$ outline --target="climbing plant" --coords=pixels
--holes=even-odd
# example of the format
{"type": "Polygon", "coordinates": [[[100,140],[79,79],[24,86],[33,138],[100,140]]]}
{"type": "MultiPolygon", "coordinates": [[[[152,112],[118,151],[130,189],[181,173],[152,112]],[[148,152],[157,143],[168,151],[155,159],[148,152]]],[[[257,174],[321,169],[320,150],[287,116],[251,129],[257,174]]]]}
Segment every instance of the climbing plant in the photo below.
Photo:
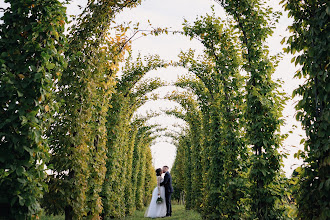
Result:
{"type": "MultiPolygon", "coordinates": [[[[279,133],[279,129],[283,122],[281,113],[285,99],[278,83],[273,81],[271,77],[277,64],[276,58],[269,57],[265,40],[272,32],[273,21],[277,19],[277,15],[257,1],[218,1],[225,9],[229,16],[226,21],[208,15],[196,20],[194,25],[184,24],[184,34],[201,42],[205,48],[202,56],[195,58],[193,50],[180,54],[180,64],[185,67],[198,78],[196,79],[183,79],[176,84],[182,88],[191,89],[195,92],[201,110],[204,130],[202,154],[203,180],[203,200],[201,212],[207,218],[214,219],[221,218],[248,218],[271,219],[279,218],[283,216],[281,201],[283,194],[280,182],[280,172],[281,156],[277,150],[285,136],[279,133]],[[240,72],[240,68],[246,70],[247,76],[243,78],[240,72]],[[251,145],[253,154],[249,153],[251,145]]],[[[184,157],[190,159],[192,147],[191,142],[187,141],[187,147],[190,151],[184,151],[184,157]]],[[[191,177],[187,176],[189,183],[191,177]]]]}
{"type": "MultiPolygon", "coordinates": [[[[173,179],[173,182],[174,192],[172,196],[174,200],[178,200],[176,201],[182,202],[186,201],[185,194],[184,186],[185,180],[186,179],[184,173],[184,158],[185,160],[184,152],[184,148],[186,145],[182,143],[181,139],[177,140],[176,140],[175,144],[176,148],[176,156],[171,171],[171,175],[173,179]]],[[[181,134],[178,136],[182,138],[183,138],[185,134],[181,134]]]]}
{"type": "Polygon", "coordinates": [[[0,59],[1,68],[0,77],[0,98],[1,102],[0,115],[0,199],[0,203],[2,215],[7,219],[24,219],[36,214],[40,211],[40,199],[47,188],[46,181],[45,165],[49,159],[49,151],[48,140],[43,136],[53,120],[53,116],[57,109],[57,105],[53,102],[55,87],[55,82],[59,81],[66,63],[63,54],[66,48],[66,39],[63,33],[66,20],[64,6],[57,0],[38,0],[18,1],[6,1],[10,5],[5,9],[0,28],[0,46],[1,50],[0,59]]]}
{"type": "Polygon", "coordinates": [[[206,136],[204,146],[205,156],[205,163],[204,182],[205,180],[204,192],[203,213],[209,218],[216,218],[219,216],[239,216],[242,209],[240,206],[240,200],[245,197],[243,173],[247,172],[246,167],[239,158],[246,158],[247,151],[243,141],[242,126],[243,111],[242,92],[243,78],[239,73],[238,68],[241,62],[238,39],[231,22],[226,22],[218,18],[214,15],[207,15],[196,20],[194,25],[184,24],[184,34],[192,38],[198,39],[204,47],[204,54],[196,59],[192,51],[180,55],[181,63],[197,76],[201,83],[188,83],[192,86],[199,86],[193,90],[197,90],[204,87],[204,93],[197,93],[197,96],[203,98],[200,100],[203,116],[207,121],[204,127],[206,136]]]}
{"type": "Polygon", "coordinates": [[[330,172],[329,141],[329,78],[328,74],[329,64],[329,21],[330,9],[329,2],[325,1],[281,1],[288,12],[289,16],[293,19],[293,24],[289,26],[290,34],[288,38],[282,40],[289,45],[285,48],[285,52],[293,54],[300,53],[291,60],[297,65],[301,67],[296,73],[294,77],[307,79],[294,91],[293,95],[301,97],[296,107],[297,112],[296,117],[302,124],[303,128],[306,132],[306,138],[302,141],[305,150],[298,153],[298,157],[304,158],[304,163],[299,170],[299,181],[297,185],[296,194],[298,209],[298,217],[304,219],[328,219],[330,215],[329,199],[328,198],[330,186],[329,170],[330,172]]]}
{"type": "MultiPolygon", "coordinates": [[[[175,171],[178,167],[173,166],[175,175],[180,178],[176,173],[182,172],[184,179],[182,187],[182,190],[184,190],[185,196],[185,205],[187,209],[195,209],[199,210],[203,196],[202,193],[202,176],[203,178],[202,169],[202,160],[201,156],[202,144],[202,140],[201,113],[198,104],[194,98],[193,94],[185,93],[180,94],[176,93],[173,93],[167,97],[170,100],[175,101],[181,105],[185,113],[181,111],[177,110],[170,111],[166,111],[167,114],[173,115],[179,118],[184,120],[188,123],[189,127],[186,131],[183,136],[178,143],[178,153],[183,154],[181,159],[181,167],[182,171],[179,170],[175,171]],[[186,144],[182,144],[183,141],[186,144]]],[[[179,189],[180,189],[180,185],[176,185],[179,189]]],[[[179,160],[178,162],[177,166],[180,164],[179,160]]]]}
{"type": "MultiPolygon", "coordinates": [[[[145,195],[144,198],[144,202],[148,202],[152,192],[151,191],[156,184],[155,169],[152,164],[151,151],[149,144],[145,149],[146,157],[146,170],[137,169],[137,158],[139,158],[138,154],[141,150],[140,146],[136,145],[136,141],[140,132],[146,125],[147,121],[151,118],[156,116],[158,114],[147,114],[147,116],[134,116],[131,121],[130,126],[128,137],[128,143],[129,150],[127,162],[127,172],[126,176],[127,180],[127,183],[125,187],[125,198],[126,215],[132,215],[136,208],[135,202],[136,200],[136,192],[135,194],[137,188],[136,183],[138,174],[145,172],[145,180],[144,191],[145,195]]],[[[149,134],[151,139],[153,139],[157,136],[151,137],[151,132],[149,134]]],[[[155,126],[148,126],[150,130],[155,126]]],[[[146,138],[150,138],[147,135],[146,138]]]]}
{"type": "Polygon", "coordinates": [[[47,213],[65,212],[66,219],[81,219],[84,215],[94,219],[99,216],[103,208],[100,194],[105,176],[106,145],[107,131],[105,125],[106,117],[109,107],[109,100],[113,91],[114,79],[119,63],[123,58],[123,54],[127,48],[127,39],[123,34],[113,37],[108,34],[113,20],[119,11],[126,7],[133,7],[140,1],[88,1],[87,6],[80,15],[76,17],[68,35],[68,49],[65,55],[68,60],[68,64],[58,85],[58,95],[56,101],[61,104],[56,120],[49,135],[52,141],[51,151],[52,155],[49,165],[53,171],[48,183],[51,190],[44,203],[47,213]]]}
{"type": "MultiPolygon", "coordinates": [[[[130,42],[136,34],[142,32],[144,36],[168,33],[167,29],[155,28],[151,31],[141,31],[135,27],[133,36],[127,37],[128,27],[114,24],[114,19],[123,9],[137,6],[141,0],[88,0],[81,14],[74,17],[65,35],[66,13],[62,3],[56,0],[6,0],[10,5],[4,12],[0,26],[0,101],[0,208],[9,219],[37,218],[42,205],[47,214],[65,214],[66,219],[122,218],[147,205],[156,182],[150,147],[164,129],[147,123],[152,116],[142,117],[136,115],[137,110],[148,101],[158,97],[149,93],[166,84],[159,79],[144,79],[145,75],[150,71],[166,67],[167,63],[158,56],[139,57],[133,63],[130,48],[130,42]],[[119,66],[123,61],[127,61],[121,72],[119,66]]],[[[272,79],[278,59],[270,56],[266,43],[279,16],[259,0],[217,0],[227,13],[226,21],[213,14],[199,17],[192,25],[185,21],[182,32],[174,31],[201,42],[203,53],[198,57],[193,50],[179,53],[179,61],[174,65],[188,68],[189,75],[178,80],[175,85],[187,91],[170,93],[166,98],[179,103],[181,108],[165,112],[184,120],[187,126],[180,132],[171,136],[177,146],[177,156],[172,171],[175,190],[179,192],[178,198],[184,197],[186,209],[198,210],[206,219],[282,219],[288,216],[284,209],[289,196],[284,197],[283,187],[288,187],[288,181],[280,172],[282,156],[278,151],[284,136],[280,134],[280,127],[283,123],[282,112],[285,99],[279,84],[272,79]]],[[[282,40],[289,45],[284,51],[291,53],[300,52],[292,61],[302,66],[295,76],[305,78],[306,82],[294,91],[294,95],[300,95],[301,99],[296,106],[297,116],[306,131],[305,149],[297,154],[304,159],[304,165],[296,170],[299,175],[291,180],[298,183],[294,194],[298,205],[299,219],[326,219],[330,217],[328,198],[329,190],[329,157],[328,36],[329,4],[325,1],[308,1],[282,0],[284,6],[294,20],[289,38],[282,40]]]]}
{"type": "Polygon", "coordinates": [[[271,8],[267,7],[260,1],[245,0],[243,1],[231,1],[221,0],[220,3],[229,15],[233,17],[236,22],[235,27],[239,30],[243,59],[243,64],[242,66],[248,75],[248,79],[246,83],[246,109],[245,113],[246,123],[246,132],[247,144],[252,146],[254,154],[251,158],[251,164],[250,179],[251,185],[250,190],[251,198],[250,203],[253,216],[260,219],[273,219],[282,217],[282,212],[276,205],[281,195],[276,193],[276,180],[279,173],[281,161],[281,155],[277,152],[283,138],[279,133],[280,126],[283,124],[282,113],[284,102],[283,94],[279,90],[279,84],[272,79],[272,75],[275,69],[276,64],[276,60],[272,60],[265,44],[265,40],[272,34],[273,25],[278,16],[278,13],[273,13],[271,8]]]}
{"type": "MultiPolygon", "coordinates": [[[[107,169],[106,176],[106,180],[103,185],[103,189],[102,196],[105,209],[104,210],[103,216],[122,217],[126,214],[125,206],[130,207],[128,213],[132,212],[135,206],[132,203],[124,204],[129,201],[125,198],[125,192],[127,193],[128,188],[132,187],[128,173],[132,175],[132,167],[127,165],[132,163],[132,155],[134,150],[130,141],[130,125],[135,111],[149,99],[147,94],[163,85],[163,82],[158,79],[145,80],[141,80],[144,75],[151,70],[166,66],[166,63],[157,56],[151,56],[144,59],[139,57],[136,62],[132,62],[131,57],[128,58],[121,77],[117,79],[116,88],[115,92],[110,101],[111,108],[108,112],[107,123],[108,138],[107,147],[108,148],[106,165],[107,169]]],[[[145,159],[140,164],[136,164],[136,169],[145,175],[145,159]]],[[[141,186],[137,186],[136,190],[143,190],[141,186]]],[[[149,147],[147,144],[140,147],[149,147]]],[[[142,156],[145,157],[144,153],[142,156]]]]}

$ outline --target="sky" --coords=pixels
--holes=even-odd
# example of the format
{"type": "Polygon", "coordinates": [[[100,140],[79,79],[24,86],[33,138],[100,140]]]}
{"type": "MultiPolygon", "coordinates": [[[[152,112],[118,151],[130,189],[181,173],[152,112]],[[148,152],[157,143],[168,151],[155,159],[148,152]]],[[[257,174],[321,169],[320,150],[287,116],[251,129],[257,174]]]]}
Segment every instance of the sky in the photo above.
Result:
{"type": "MultiPolygon", "coordinates": [[[[225,19],[226,16],[222,7],[212,0],[142,0],[142,4],[136,8],[130,9],[126,9],[116,17],[116,22],[119,23],[125,22],[140,23],[140,29],[150,29],[148,19],[153,27],[166,27],[173,31],[182,30],[182,24],[184,19],[191,23],[198,17],[207,13],[211,14],[211,6],[214,5],[215,15],[225,19]]],[[[159,54],[162,59],[177,61],[179,52],[188,50],[190,48],[195,49],[199,54],[202,50],[202,46],[199,42],[180,35],[170,35],[151,36],[143,37],[133,41],[132,44],[133,56],[153,54],[159,54]]],[[[303,147],[299,143],[304,134],[300,126],[300,123],[295,120],[295,113],[294,106],[297,98],[289,100],[283,113],[286,120],[286,125],[282,127],[282,133],[288,133],[291,129],[293,131],[285,141],[281,151],[285,151],[289,154],[287,159],[284,159],[284,170],[287,176],[291,175],[293,169],[303,162],[293,157],[294,153],[303,147]],[[292,126],[297,126],[295,130],[292,126]]],[[[278,66],[274,75],[274,79],[280,79],[284,81],[283,88],[286,93],[291,96],[293,90],[304,81],[293,78],[294,74],[297,69],[291,62],[292,55],[284,55],[278,66]]],[[[284,46],[280,44],[283,37],[288,35],[287,26],[291,24],[292,20],[288,19],[287,13],[283,11],[279,4],[279,0],[268,0],[269,4],[277,10],[281,10],[283,14],[272,37],[267,40],[271,55],[281,52],[284,46]]],[[[176,147],[172,144],[160,140],[151,146],[153,158],[153,163],[156,168],[166,165],[172,167],[175,158],[176,147]]],[[[159,77],[171,84],[180,76],[187,73],[187,69],[170,67],[169,68],[149,72],[146,77],[159,77]]],[[[139,109],[138,114],[143,114],[147,111],[151,110],[156,111],[170,107],[179,106],[175,104],[164,100],[150,101],[139,109]]],[[[150,123],[158,123],[165,127],[174,129],[173,125],[181,125],[185,123],[172,117],[160,116],[150,120],[150,123]]],[[[78,5],[85,7],[87,0],[73,0],[67,7],[68,14],[74,15],[80,12],[78,5]]],[[[174,90],[174,86],[169,86],[156,90],[163,95],[174,90]]],[[[0,7],[7,7],[4,1],[0,0],[0,7]]]]}

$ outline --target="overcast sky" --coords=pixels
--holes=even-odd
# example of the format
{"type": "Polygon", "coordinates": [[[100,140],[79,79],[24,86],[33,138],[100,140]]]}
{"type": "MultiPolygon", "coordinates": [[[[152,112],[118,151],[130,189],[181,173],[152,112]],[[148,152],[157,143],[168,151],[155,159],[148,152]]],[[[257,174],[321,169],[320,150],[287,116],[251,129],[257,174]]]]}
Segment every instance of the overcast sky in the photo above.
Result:
{"type": "MultiPolygon", "coordinates": [[[[134,23],[140,22],[140,29],[149,29],[148,19],[154,27],[167,27],[173,30],[181,30],[184,18],[191,23],[195,20],[197,16],[204,15],[211,12],[211,6],[214,5],[216,15],[222,18],[225,18],[224,10],[215,1],[209,0],[143,0],[141,5],[132,9],[126,9],[115,19],[118,23],[131,21],[134,23]]],[[[201,43],[195,40],[190,41],[187,37],[169,34],[156,37],[150,36],[140,38],[132,42],[132,47],[135,57],[139,52],[143,55],[154,54],[159,54],[163,59],[170,60],[178,60],[177,56],[181,50],[185,51],[191,48],[201,52],[202,48],[201,43]]],[[[287,175],[291,175],[292,169],[302,162],[293,158],[293,154],[300,148],[299,143],[304,132],[300,129],[300,123],[293,118],[295,113],[294,106],[295,100],[290,100],[287,105],[284,111],[284,115],[287,121],[286,125],[282,129],[282,133],[286,133],[291,130],[293,125],[298,126],[284,143],[284,150],[290,154],[284,161],[285,166],[284,169],[287,175]]],[[[284,81],[283,89],[291,96],[293,89],[297,88],[302,81],[293,78],[296,68],[290,61],[292,57],[286,54],[281,61],[273,77],[284,81]]],[[[159,142],[152,146],[153,162],[156,168],[165,165],[172,166],[175,157],[176,149],[174,145],[164,142],[159,142]]],[[[274,55],[282,51],[283,46],[279,43],[284,36],[288,35],[286,28],[292,22],[288,17],[284,11],[273,37],[268,39],[271,54],[274,55]]],[[[168,68],[150,72],[147,77],[152,77],[157,76],[169,82],[174,82],[178,76],[188,73],[184,68],[168,68]]],[[[157,110],[175,105],[165,101],[158,101],[148,103],[140,109],[139,114],[149,110],[157,110]]],[[[182,124],[182,121],[171,118],[160,116],[151,121],[156,122],[171,128],[174,123],[182,124]]],[[[86,0],[73,0],[68,7],[68,14],[76,14],[80,11],[77,5],[86,6],[86,0]]],[[[279,4],[279,0],[270,0],[269,2],[276,10],[282,10],[279,4]]],[[[173,90],[173,87],[167,87],[159,90],[162,95],[173,90]]],[[[0,7],[6,6],[3,0],[0,0],[0,7]]]]}

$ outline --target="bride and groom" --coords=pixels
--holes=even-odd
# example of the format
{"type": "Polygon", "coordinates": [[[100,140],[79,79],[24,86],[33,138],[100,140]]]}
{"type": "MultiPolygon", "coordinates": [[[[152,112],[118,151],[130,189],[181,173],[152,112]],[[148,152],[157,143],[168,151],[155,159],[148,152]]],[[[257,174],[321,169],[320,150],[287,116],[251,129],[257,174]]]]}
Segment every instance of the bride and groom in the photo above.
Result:
{"type": "Polygon", "coordinates": [[[145,214],[145,217],[157,218],[158,217],[166,217],[171,216],[172,212],[171,201],[171,195],[173,192],[172,182],[172,178],[169,172],[169,167],[167,166],[163,166],[162,170],[161,168],[156,169],[157,183],[157,187],[153,190],[152,197],[150,204],[145,214]],[[162,178],[162,173],[165,173],[164,178],[162,178]]]}

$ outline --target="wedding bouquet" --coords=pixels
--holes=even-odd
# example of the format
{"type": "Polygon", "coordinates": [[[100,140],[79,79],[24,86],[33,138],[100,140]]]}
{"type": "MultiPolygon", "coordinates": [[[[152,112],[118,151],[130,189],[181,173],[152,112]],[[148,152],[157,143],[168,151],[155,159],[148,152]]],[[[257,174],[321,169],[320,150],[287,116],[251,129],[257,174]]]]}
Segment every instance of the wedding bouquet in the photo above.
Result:
{"type": "Polygon", "coordinates": [[[157,204],[161,204],[163,201],[163,200],[159,195],[156,201],[157,204]]]}

